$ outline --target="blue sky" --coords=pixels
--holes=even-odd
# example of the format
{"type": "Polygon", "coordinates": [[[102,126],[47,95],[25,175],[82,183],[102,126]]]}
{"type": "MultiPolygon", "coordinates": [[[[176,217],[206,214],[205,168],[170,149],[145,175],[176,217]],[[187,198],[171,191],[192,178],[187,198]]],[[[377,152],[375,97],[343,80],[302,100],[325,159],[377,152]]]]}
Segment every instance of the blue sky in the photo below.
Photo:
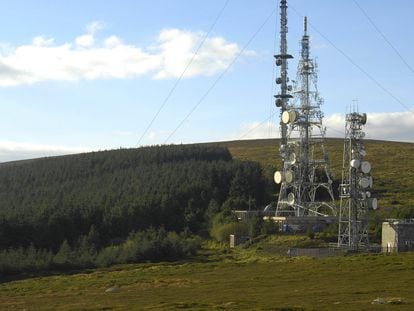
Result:
{"type": "MultiPolygon", "coordinates": [[[[175,0],[125,1],[29,1],[0,1],[0,46],[0,161],[94,150],[135,147],[143,133],[189,61],[226,1],[222,0],[202,1],[175,0]]],[[[277,0],[229,0],[220,18],[176,89],[140,143],[144,145],[274,137],[278,136],[277,113],[273,101],[275,71],[273,57],[278,37],[279,13],[277,0]],[[220,76],[219,81],[171,138],[166,140],[220,76]],[[275,12],[247,47],[245,46],[275,8],[275,12]],[[275,112],[274,123],[262,122],[275,112]],[[240,54],[232,66],[227,70],[227,66],[240,54]]],[[[359,110],[368,113],[367,137],[393,140],[414,141],[414,115],[409,109],[414,109],[413,73],[373,27],[353,0],[289,0],[289,51],[297,56],[302,32],[302,16],[307,15],[310,23],[311,53],[319,63],[319,89],[325,101],[323,108],[329,136],[340,136],[343,128],[343,115],[354,100],[358,100],[359,110]],[[377,85],[354,65],[360,67],[375,80],[377,85]]],[[[408,0],[356,0],[410,66],[414,67],[413,21],[412,16],[414,3],[408,0]]],[[[290,63],[291,79],[295,78],[296,59],[290,63]]]]}

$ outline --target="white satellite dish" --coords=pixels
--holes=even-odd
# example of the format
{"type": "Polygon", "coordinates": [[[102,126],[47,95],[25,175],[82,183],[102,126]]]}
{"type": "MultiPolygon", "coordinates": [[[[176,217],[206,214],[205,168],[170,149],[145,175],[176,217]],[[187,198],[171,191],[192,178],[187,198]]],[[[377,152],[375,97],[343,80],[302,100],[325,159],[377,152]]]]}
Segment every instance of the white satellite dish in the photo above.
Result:
{"type": "Polygon", "coordinates": [[[376,210],[378,207],[378,202],[376,198],[369,198],[368,201],[368,207],[374,209],[372,210],[376,210]]]}
{"type": "Polygon", "coordinates": [[[366,174],[369,174],[371,170],[371,166],[369,162],[367,161],[362,161],[361,164],[361,171],[366,174]]]}
{"type": "Polygon", "coordinates": [[[295,202],[295,197],[294,193],[290,192],[292,193],[289,193],[287,199],[288,199],[288,203],[289,205],[293,205],[295,202]]]}
{"type": "Polygon", "coordinates": [[[282,181],[282,173],[280,171],[276,171],[274,174],[274,180],[276,184],[280,184],[282,181]]]}
{"type": "Polygon", "coordinates": [[[296,121],[298,117],[298,115],[296,111],[294,110],[290,110],[289,113],[289,121],[292,123],[296,121]]]}
{"type": "Polygon", "coordinates": [[[294,178],[293,173],[291,170],[287,170],[285,173],[285,181],[288,183],[292,183],[294,178]]]}
{"type": "Polygon", "coordinates": [[[362,149],[358,152],[364,157],[365,157],[367,153],[366,152],[364,149],[362,149]]]}
{"type": "Polygon", "coordinates": [[[371,192],[367,191],[366,193],[366,197],[369,198],[371,197],[371,192]]]}
{"type": "Polygon", "coordinates": [[[284,124],[288,124],[290,119],[289,112],[290,111],[284,111],[282,114],[282,121],[284,124]]]}
{"type": "Polygon", "coordinates": [[[366,113],[363,113],[362,116],[361,121],[362,125],[365,125],[367,121],[367,117],[366,113]]]}
{"type": "Polygon", "coordinates": [[[291,153],[289,156],[289,160],[290,164],[295,164],[296,162],[296,157],[295,153],[291,153]]]}
{"type": "Polygon", "coordinates": [[[360,166],[360,161],[357,159],[352,159],[350,163],[351,167],[355,168],[359,168],[360,166]]]}
{"type": "Polygon", "coordinates": [[[363,177],[359,180],[359,185],[363,188],[368,188],[370,184],[369,178],[363,177]]]}
{"type": "Polygon", "coordinates": [[[369,188],[373,188],[373,179],[370,175],[369,180],[369,188]]]}

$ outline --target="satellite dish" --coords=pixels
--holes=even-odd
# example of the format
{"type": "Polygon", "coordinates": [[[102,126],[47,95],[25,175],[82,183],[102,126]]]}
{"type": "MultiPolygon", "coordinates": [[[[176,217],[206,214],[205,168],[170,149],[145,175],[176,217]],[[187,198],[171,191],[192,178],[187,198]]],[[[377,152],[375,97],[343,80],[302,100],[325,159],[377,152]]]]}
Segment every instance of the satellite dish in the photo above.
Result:
{"type": "Polygon", "coordinates": [[[274,174],[274,180],[276,184],[280,184],[282,181],[282,173],[280,171],[276,171],[274,174]]]}
{"type": "Polygon", "coordinates": [[[277,78],[276,79],[276,84],[281,84],[282,83],[282,79],[283,78],[279,77],[277,78]]]}
{"type": "Polygon", "coordinates": [[[366,193],[366,197],[369,198],[371,197],[371,192],[367,191],[366,193]]]}
{"type": "Polygon", "coordinates": [[[365,157],[367,153],[366,152],[364,149],[362,149],[358,152],[364,157],[365,157]]]}
{"type": "Polygon", "coordinates": [[[362,116],[361,121],[362,125],[365,125],[367,121],[367,117],[366,113],[363,113],[362,116]]]}
{"type": "Polygon", "coordinates": [[[282,101],[283,100],[279,98],[277,99],[276,99],[275,103],[276,107],[281,107],[283,103],[282,101]]]}
{"type": "Polygon", "coordinates": [[[292,193],[289,193],[287,199],[288,199],[288,203],[289,205],[293,205],[295,202],[295,197],[294,193],[290,192],[292,193]]]}
{"type": "Polygon", "coordinates": [[[291,170],[287,170],[285,173],[285,180],[287,183],[291,183],[292,182],[294,178],[293,173],[291,170]]]}
{"type": "Polygon", "coordinates": [[[369,180],[369,187],[372,188],[373,188],[373,179],[370,175],[369,180]]]}
{"type": "Polygon", "coordinates": [[[362,161],[361,164],[361,171],[366,174],[370,173],[371,170],[371,166],[369,162],[367,161],[362,161]]]}
{"type": "Polygon", "coordinates": [[[290,164],[295,164],[296,162],[296,157],[295,153],[291,153],[289,156],[289,160],[290,164]]]}
{"type": "Polygon", "coordinates": [[[378,202],[376,198],[369,198],[368,201],[368,207],[373,209],[374,210],[378,209],[378,202]]]}
{"type": "Polygon", "coordinates": [[[289,121],[292,123],[296,121],[298,117],[298,113],[294,110],[290,110],[289,113],[289,121]]]}
{"type": "Polygon", "coordinates": [[[366,193],[365,192],[361,192],[360,194],[360,198],[361,200],[365,200],[367,197],[366,193]]]}
{"type": "Polygon", "coordinates": [[[275,62],[277,66],[280,66],[282,63],[282,59],[279,57],[277,57],[275,62]]]}
{"type": "Polygon", "coordinates": [[[288,111],[284,111],[282,114],[282,121],[284,124],[288,124],[289,122],[290,116],[289,118],[289,113],[288,111]]]}
{"type": "Polygon", "coordinates": [[[360,166],[360,161],[358,159],[355,159],[351,160],[350,164],[352,168],[359,168],[360,166]]]}
{"type": "Polygon", "coordinates": [[[369,187],[370,183],[369,178],[363,177],[359,180],[359,184],[363,189],[364,187],[364,189],[369,187]]]}

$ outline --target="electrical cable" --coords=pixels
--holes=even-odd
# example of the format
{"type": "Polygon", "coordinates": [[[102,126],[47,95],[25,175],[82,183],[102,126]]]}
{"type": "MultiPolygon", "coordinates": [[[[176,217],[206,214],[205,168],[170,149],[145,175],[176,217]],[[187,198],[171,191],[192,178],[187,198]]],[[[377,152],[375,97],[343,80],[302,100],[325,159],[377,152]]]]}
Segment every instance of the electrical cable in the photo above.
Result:
{"type": "Polygon", "coordinates": [[[393,50],[400,59],[413,74],[414,72],[414,70],[409,64],[406,60],[397,49],[390,41],[385,35],[374,22],[367,13],[360,5],[356,0],[353,0],[353,1],[370,23],[373,27],[381,36],[384,40],[393,50]]]}
{"type": "Polygon", "coordinates": [[[199,100],[192,108],[188,113],[181,121],[178,125],[170,134],[164,142],[165,145],[170,139],[181,127],[184,123],[192,114],[197,108],[205,99],[223,77],[230,69],[250,44],[260,32],[274,14],[277,9],[274,9],[251,37],[235,57],[224,70],[216,79],[199,100]]]}
{"type": "MultiPolygon", "coordinates": [[[[271,86],[270,95],[269,116],[273,115],[272,114],[273,109],[275,108],[274,103],[274,93],[276,88],[275,85],[275,81],[274,83],[275,77],[276,68],[273,64],[272,77],[271,82],[272,82],[271,86]]],[[[276,50],[277,42],[277,38],[276,38],[278,23],[277,19],[275,19],[275,24],[274,31],[275,29],[274,37],[273,52],[277,51],[276,50]]],[[[271,117],[269,121],[269,138],[271,138],[272,134],[272,128],[273,118],[271,117]]]]}
{"type": "MultiPolygon", "coordinates": [[[[321,32],[311,23],[307,22],[313,29],[315,31],[323,38],[343,56],[355,67],[360,71],[375,84],[381,89],[398,103],[409,112],[414,113],[414,111],[400,100],[400,99],[385,87],[369,73],[359,65],[349,56],[341,49],[337,46],[327,37],[321,32]]],[[[295,8],[291,5],[290,6],[295,13],[301,17],[303,17],[303,15],[295,8]]]]}
{"type": "Polygon", "coordinates": [[[136,146],[138,147],[146,134],[170,98],[187,71],[190,66],[193,62],[195,58],[198,54],[201,48],[211,33],[213,29],[221,17],[230,0],[227,0],[219,12],[209,29],[205,35],[196,49],[194,53],[179,77],[175,82],[173,86],[166,97],[156,113],[140,137],[136,146]]]}
{"type": "Polygon", "coordinates": [[[274,112],[264,120],[259,123],[250,129],[238,138],[238,140],[241,140],[250,133],[256,129],[260,126],[262,125],[270,119],[274,117],[273,116],[279,111],[276,111],[274,112]]]}

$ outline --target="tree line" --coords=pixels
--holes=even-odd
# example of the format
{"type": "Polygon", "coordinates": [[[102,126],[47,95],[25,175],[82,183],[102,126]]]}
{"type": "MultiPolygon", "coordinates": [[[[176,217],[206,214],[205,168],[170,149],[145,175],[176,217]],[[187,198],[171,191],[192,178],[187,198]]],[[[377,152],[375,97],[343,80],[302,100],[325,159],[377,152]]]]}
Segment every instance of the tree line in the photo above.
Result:
{"type": "Polygon", "coordinates": [[[233,160],[227,148],[207,145],[171,145],[146,147],[135,149],[123,149],[0,164],[0,249],[4,251],[28,250],[33,249],[51,253],[55,255],[61,250],[63,243],[79,249],[81,238],[89,235],[92,230],[95,237],[93,246],[97,253],[109,246],[115,246],[126,242],[132,233],[143,232],[150,230],[163,230],[187,237],[194,235],[204,236],[208,234],[213,219],[218,214],[228,214],[230,209],[246,209],[265,205],[270,201],[272,182],[264,173],[258,163],[233,160]]]}

